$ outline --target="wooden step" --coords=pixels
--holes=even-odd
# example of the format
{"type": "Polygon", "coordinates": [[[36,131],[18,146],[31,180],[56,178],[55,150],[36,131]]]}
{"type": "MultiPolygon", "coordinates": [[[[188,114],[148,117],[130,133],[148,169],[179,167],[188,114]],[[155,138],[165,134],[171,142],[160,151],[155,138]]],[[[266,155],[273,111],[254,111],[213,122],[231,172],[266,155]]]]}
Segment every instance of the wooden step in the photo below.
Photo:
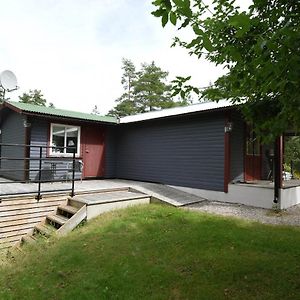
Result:
{"type": "Polygon", "coordinates": [[[48,224],[40,224],[42,223],[35,225],[35,231],[47,237],[49,237],[57,230],[54,227],[48,224]]]}
{"type": "Polygon", "coordinates": [[[46,218],[48,221],[53,222],[60,225],[64,225],[66,222],[67,220],[68,222],[68,218],[65,217],[61,215],[48,215],[46,218]]]}
{"type": "Polygon", "coordinates": [[[83,207],[85,204],[79,201],[72,199],[74,198],[68,197],[68,205],[71,205],[69,206],[75,207],[79,209],[83,207]]]}
{"type": "Polygon", "coordinates": [[[115,191],[113,192],[99,193],[80,195],[74,197],[73,200],[90,205],[102,204],[125,201],[142,199],[144,198],[148,198],[149,196],[145,194],[140,192],[122,191],[115,191]]]}
{"type": "Polygon", "coordinates": [[[58,208],[59,210],[69,213],[73,215],[77,213],[79,209],[79,208],[69,205],[60,205],[58,208]]]}
{"type": "Polygon", "coordinates": [[[59,228],[56,232],[57,235],[64,235],[73,230],[77,226],[84,220],[86,220],[87,215],[86,206],[87,205],[84,205],[69,219],[68,220],[64,225],[59,228]]]}
{"type": "Polygon", "coordinates": [[[25,235],[27,236],[23,236],[22,239],[22,243],[26,243],[31,244],[36,242],[36,238],[32,235],[25,235]]]}

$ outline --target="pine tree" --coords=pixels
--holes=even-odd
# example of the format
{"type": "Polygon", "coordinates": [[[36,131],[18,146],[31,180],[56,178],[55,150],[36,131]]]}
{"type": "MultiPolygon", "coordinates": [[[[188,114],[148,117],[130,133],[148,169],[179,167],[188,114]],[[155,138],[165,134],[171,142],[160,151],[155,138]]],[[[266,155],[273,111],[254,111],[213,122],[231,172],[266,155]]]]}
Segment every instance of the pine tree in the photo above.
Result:
{"type": "Polygon", "coordinates": [[[168,72],[164,71],[153,62],[149,64],[145,63],[141,65],[141,70],[137,72],[133,63],[127,59],[122,60],[123,65],[122,68],[124,71],[121,81],[125,92],[116,101],[118,104],[109,113],[110,115],[121,116],[131,115],[145,112],[187,104],[187,101],[181,101],[175,102],[171,94],[171,86],[167,81],[168,72]]]}
{"type": "Polygon", "coordinates": [[[29,90],[29,92],[27,93],[23,93],[23,95],[21,96],[19,96],[20,102],[24,103],[28,103],[37,105],[42,106],[46,106],[46,99],[42,98],[44,97],[41,91],[42,90],[33,89],[35,90],[29,90]]]}

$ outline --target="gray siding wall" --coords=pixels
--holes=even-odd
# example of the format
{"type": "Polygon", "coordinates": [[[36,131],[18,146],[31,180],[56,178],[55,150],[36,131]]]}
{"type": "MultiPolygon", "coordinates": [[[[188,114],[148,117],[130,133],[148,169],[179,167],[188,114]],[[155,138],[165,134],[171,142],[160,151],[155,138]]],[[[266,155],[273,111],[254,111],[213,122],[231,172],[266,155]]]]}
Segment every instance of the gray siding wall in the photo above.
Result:
{"type": "Polygon", "coordinates": [[[242,118],[240,113],[236,111],[233,111],[231,120],[233,123],[233,129],[230,135],[231,158],[231,162],[230,177],[231,181],[236,182],[244,180],[244,122],[242,118]]]}
{"type": "Polygon", "coordinates": [[[173,119],[150,121],[142,123],[123,125],[119,127],[117,138],[117,166],[116,173],[117,177],[126,179],[157,182],[165,184],[220,191],[224,189],[224,113],[210,113],[194,116],[184,117],[173,119]]]}
{"type": "MultiPolygon", "coordinates": [[[[30,144],[34,146],[48,146],[49,125],[49,121],[42,119],[34,118],[36,119],[31,119],[31,137],[30,144]]],[[[30,158],[39,158],[40,154],[40,149],[37,147],[31,147],[30,150],[30,158]]],[[[31,160],[30,163],[30,169],[38,169],[39,167],[39,161],[37,160],[31,160]]],[[[39,172],[37,171],[30,171],[30,175],[29,176],[30,180],[37,180],[39,172]]],[[[47,148],[43,148],[42,153],[43,157],[46,157],[47,152],[47,148]]]]}
{"type": "MultiPolygon", "coordinates": [[[[3,122],[1,128],[1,138],[3,144],[25,144],[25,133],[24,122],[25,118],[24,116],[14,112],[8,112],[3,122]]],[[[24,158],[25,152],[24,147],[20,147],[2,146],[1,153],[1,157],[24,158]]],[[[1,169],[24,169],[24,160],[2,160],[1,165],[1,169]]],[[[20,171],[1,171],[1,175],[7,178],[15,180],[24,180],[24,170],[20,171]]]]}
{"type": "Polygon", "coordinates": [[[116,127],[109,127],[105,132],[105,173],[104,177],[107,178],[115,178],[116,176],[116,167],[117,151],[116,147],[117,147],[116,127]]]}

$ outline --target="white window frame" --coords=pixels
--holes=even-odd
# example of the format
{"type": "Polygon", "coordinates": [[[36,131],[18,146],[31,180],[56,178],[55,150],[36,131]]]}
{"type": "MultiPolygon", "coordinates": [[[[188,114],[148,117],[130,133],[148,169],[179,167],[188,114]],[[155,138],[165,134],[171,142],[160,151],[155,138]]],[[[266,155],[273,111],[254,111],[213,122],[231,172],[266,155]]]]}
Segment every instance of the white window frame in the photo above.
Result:
{"type": "MultiPolygon", "coordinates": [[[[50,128],[50,136],[49,147],[50,145],[49,152],[49,156],[58,157],[71,157],[74,155],[71,153],[66,153],[66,148],[64,148],[64,153],[53,153],[51,147],[53,146],[54,149],[53,142],[53,126],[58,126],[66,128],[75,128],[78,130],[78,134],[77,145],[75,156],[78,157],[80,156],[81,143],[80,139],[81,135],[81,128],[80,126],[70,125],[55,123],[51,123],[50,128]]],[[[64,143],[64,147],[68,146],[66,144],[67,135],[66,137],[66,131],[65,129],[64,143]]]]}

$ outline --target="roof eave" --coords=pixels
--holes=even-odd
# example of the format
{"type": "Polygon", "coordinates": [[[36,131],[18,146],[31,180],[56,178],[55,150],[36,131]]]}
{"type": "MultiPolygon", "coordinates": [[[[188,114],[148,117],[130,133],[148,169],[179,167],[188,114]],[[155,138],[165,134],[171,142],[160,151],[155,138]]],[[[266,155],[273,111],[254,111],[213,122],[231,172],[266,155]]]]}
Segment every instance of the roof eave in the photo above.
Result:
{"type": "Polygon", "coordinates": [[[79,118],[73,117],[61,116],[49,114],[39,113],[30,112],[26,111],[21,111],[23,114],[31,116],[40,117],[45,117],[54,119],[65,120],[71,120],[79,122],[92,123],[96,123],[105,124],[114,125],[118,124],[118,122],[99,120],[92,120],[79,118]]]}

